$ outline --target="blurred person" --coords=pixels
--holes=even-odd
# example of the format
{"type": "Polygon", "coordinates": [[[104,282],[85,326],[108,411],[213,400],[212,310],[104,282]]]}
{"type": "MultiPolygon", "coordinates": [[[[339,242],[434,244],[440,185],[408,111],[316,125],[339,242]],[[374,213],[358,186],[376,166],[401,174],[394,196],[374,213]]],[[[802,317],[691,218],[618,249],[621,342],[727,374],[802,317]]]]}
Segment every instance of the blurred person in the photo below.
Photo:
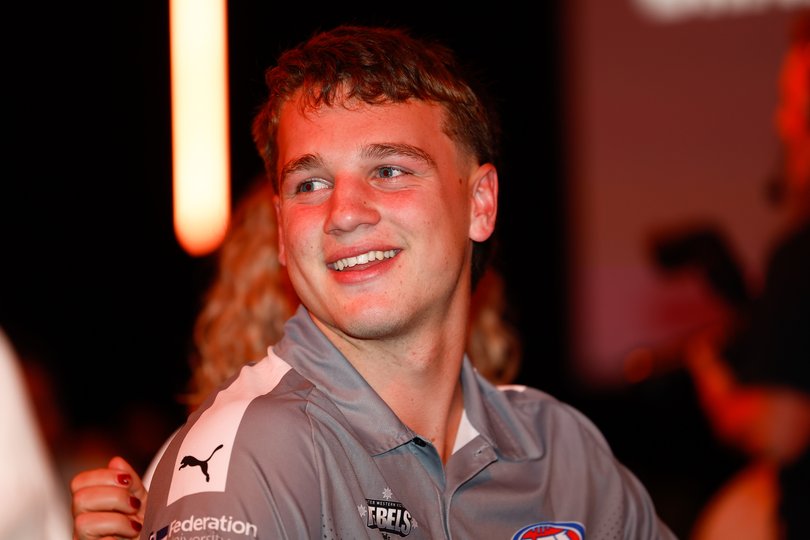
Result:
{"type": "Polygon", "coordinates": [[[766,267],[764,286],[743,325],[720,354],[711,342],[699,341],[693,344],[689,366],[696,380],[702,403],[718,434],[724,439],[743,448],[756,459],[756,465],[766,472],[752,478],[774,478],[776,516],[775,539],[810,539],[810,526],[806,514],[810,504],[810,10],[804,9],[796,16],[787,50],[782,61],[779,82],[779,102],[775,115],[776,130],[782,145],[783,164],[776,185],[777,200],[785,211],[785,226],[775,245],[766,267]]]}
{"type": "Polygon", "coordinates": [[[504,278],[492,265],[488,265],[476,286],[472,297],[468,336],[467,352],[476,370],[493,384],[504,385],[513,383],[518,376],[522,362],[522,342],[510,320],[504,278]]]}
{"type": "MultiPolygon", "coordinates": [[[[712,481],[706,474],[700,476],[700,484],[687,491],[700,499],[683,528],[691,540],[731,537],[740,540],[775,539],[776,492],[775,485],[776,471],[773,462],[759,460],[756,454],[725,437],[727,421],[719,421],[718,412],[729,418],[729,412],[739,406],[735,403],[744,395],[729,366],[719,355],[745,325],[754,301],[737,259],[722,231],[714,225],[692,225],[688,227],[658,232],[651,237],[650,254],[656,269],[660,271],[672,293],[674,305],[664,304],[665,312],[678,313],[683,320],[679,337],[653,350],[654,355],[628,359],[628,371],[645,372],[643,361],[651,360],[659,375],[685,366],[691,378],[691,389],[696,390],[702,416],[699,421],[708,419],[708,444],[720,440],[722,448],[728,447],[732,452],[727,455],[713,457],[708,447],[699,455],[701,469],[719,473],[712,481]],[[713,356],[706,359],[706,347],[711,347],[713,356]]],[[[689,433],[690,441],[699,438],[693,433],[689,433]]]]}
{"type": "Polygon", "coordinates": [[[191,410],[197,407],[208,394],[234,374],[247,362],[258,360],[266,354],[267,345],[278,341],[283,333],[283,324],[294,312],[299,302],[278,257],[278,241],[271,187],[261,175],[253,181],[239,201],[225,239],[217,255],[214,279],[204,297],[202,308],[196,319],[193,331],[195,351],[191,358],[191,377],[188,392],[182,399],[191,410]]]}
{"type": "MultiPolygon", "coordinates": [[[[194,352],[190,358],[191,374],[188,389],[180,398],[191,412],[214,390],[237,372],[245,364],[256,361],[266,354],[267,346],[279,340],[283,332],[283,323],[293,312],[299,302],[278,259],[277,238],[271,185],[260,176],[249,187],[238,203],[224,241],[216,256],[216,267],[213,281],[204,295],[204,301],[194,325],[194,352]]],[[[112,534],[133,539],[138,535],[132,523],[140,524],[148,493],[148,487],[158,458],[165,448],[165,443],[141,477],[128,460],[115,455],[104,469],[89,468],[85,471],[75,471],[74,491],[82,493],[74,496],[77,538],[91,538],[112,534]],[[109,502],[108,489],[94,490],[101,476],[120,486],[117,506],[109,502]]],[[[507,319],[506,293],[502,275],[489,265],[476,287],[472,302],[469,337],[470,356],[476,369],[495,384],[510,384],[517,376],[521,362],[522,347],[516,331],[507,319]]]]}
{"type": "Polygon", "coordinates": [[[282,55],[266,76],[269,93],[254,122],[254,137],[273,187],[279,238],[279,254],[301,303],[263,359],[245,366],[197,407],[163,453],[152,477],[141,537],[172,535],[193,515],[195,535],[219,535],[223,528],[257,537],[446,537],[527,537],[531,534],[635,538],[673,538],[642,485],[614,456],[598,428],[577,410],[534,388],[494,386],[475,370],[466,352],[472,290],[480,277],[497,210],[496,129],[494,119],[449,49],[393,28],[342,26],[318,34],[282,55]]]}
{"type": "Polygon", "coordinates": [[[719,317],[710,325],[688,337],[682,352],[700,403],[717,438],[750,457],[749,465],[732,477],[708,503],[694,525],[691,540],[710,540],[721,538],[793,540],[810,538],[810,525],[805,515],[810,505],[810,325],[810,9],[797,13],[779,75],[779,102],[775,112],[775,127],[781,143],[783,163],[774,183],[769,186],[772,197],[783,207],[785,222],[766,264],[763,288],[757,294],[751,293],[721,235],[686,235],[678,242],[659,238],[657,263],[661,269],[695,271],[717,302],[719,317]],[[683,246],[700,246],[707,249],[693,249],[692,258],[684,257],[683,246]]]}
{"type": "Polygon", "coordinates": [[[112,422],[81,422],[67,414],[70,410],[64,406],[64,391],[72,389],[71,385],[62,385],[54,369],[48,348],[36,337],[21,331],[13,336],[15,352],[22,370],[32,410],[39,425],[43,444],[54,469],[66,509],[69,509],[70,494],[69,485],[72,478],[81,471],[104,466],[113,455],[126,451],[131,463],[146,465],[168,432],[165,412],[159,415],[155,412],[145,417],[144,412],[148,411],[143,403],[129,403],[121,415],[112,422]]]}
{"type": "Polygon", "coordinates": [[[0,534],[0,540],[67,540],[71,537],[70,514],[66,489],[59,477],[31,400],[24,373],[16,352],[5,333],[0,329],[0,428],[3,437],[0,443],[0,534]]]}

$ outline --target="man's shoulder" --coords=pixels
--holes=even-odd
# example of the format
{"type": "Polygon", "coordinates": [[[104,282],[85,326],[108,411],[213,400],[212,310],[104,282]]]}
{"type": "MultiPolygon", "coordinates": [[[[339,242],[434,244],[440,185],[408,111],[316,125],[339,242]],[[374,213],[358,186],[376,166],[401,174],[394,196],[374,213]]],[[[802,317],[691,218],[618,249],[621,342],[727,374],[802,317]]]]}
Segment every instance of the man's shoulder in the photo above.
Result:
{"type": "Polygon", "coordinates": [[[531,431],[538,435],[549,434],[553,431],[568,433],[572,436],[576,434],[600,445],[607,446],[603,435],[594,422],[575,406],[544,391],[530,386],[520,385],[501,385],[496,387],[500,396],[505,400],[512,413],[519,417],[522,424],[530,426],[531,431]]]}
{"type": "Polygon", "coordinates": [[[543,408],[549,408],[566,407],[563,403],[553,395],[534,387],[525,385],[515,384],[505,384],[494,387],[498,390],[496,395],[504,399],[513,407],[531,414],[543,408]]]}
{"type": "Polygon", "coordinates": [[[212,395],[189,419],[173,438],[159,466],[166,460],[171,464],[171,472],[164,470],[164,476],[171,479],[168,501],[172,501],[189,494],[211,491],[225,491],[227,478],[239,478],[257,472],[251,467],[279,470],[297,470],[299,476],[314,469],[312,423],[309,418],[308,407],[314,386],[280,359],[271,356],[261,361],[244,366],[238,375],[212,395]],[[245,470],[244,464],[252,464],[245,470]]]}
{"type": "Polygon", "coordinates": [[[243,366],[238,374],[211,396],[201,408],[190,417],[189,423],[196,429],[233,430],[235,426],[257,422],[270,423],[276,425],[286,419],[291,420],[295,417],[306,413],[307,405],[315,388],[311,382],[302,376],[283,360],[271,354],[260,361],[243,366]]]}

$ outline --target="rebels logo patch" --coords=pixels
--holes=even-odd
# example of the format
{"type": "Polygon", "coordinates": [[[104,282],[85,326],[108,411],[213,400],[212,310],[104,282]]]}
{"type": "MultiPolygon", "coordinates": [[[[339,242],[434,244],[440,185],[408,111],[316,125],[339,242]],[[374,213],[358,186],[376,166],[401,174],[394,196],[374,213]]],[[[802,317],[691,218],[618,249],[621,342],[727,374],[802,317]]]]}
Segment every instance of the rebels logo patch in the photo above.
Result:
{"type": "Polygon", "coordinates": [[[522,528],[513,535],[512,540],[539,540],[543,539],[564,540],[585,540],[585,535],[584,528],[581,524],[574,522],[541,522],[522,528]]]}
{"type": "Polygon", "coordinates": [[[383,491],[383,500],[366,499],[366,505],[357,506],[360,516],[366,520],[366,526],[371,529],[377,529],[383,534],[383,538],[389,538],[388,533],[404,537],[409,535],[413,528],[418,526],[416,521],[401,503],[391,500],[392,494],[390,488],[386,487],[383,491]]]}

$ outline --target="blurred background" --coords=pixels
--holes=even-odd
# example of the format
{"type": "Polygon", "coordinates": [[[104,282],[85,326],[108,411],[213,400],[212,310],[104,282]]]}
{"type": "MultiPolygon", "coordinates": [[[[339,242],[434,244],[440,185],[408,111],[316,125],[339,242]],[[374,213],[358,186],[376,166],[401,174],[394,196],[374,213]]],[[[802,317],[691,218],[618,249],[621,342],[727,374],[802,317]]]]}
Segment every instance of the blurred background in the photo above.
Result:
{"type": "MultiPolygon", "coordinates": [[[[778,216],[766,194],[779,154],[773,123],[779,65],[791,12],[810,2],[629,0],[577,0],[440,9],[434,3],[313,5],[249,0],[231,2],[228,9],[232,195],[235,201],[262,167],[249,135],[253,110],[263,98],[263,71],[282,50],[308,37],[313,30],[344,22],[396,24],[442,39],[478,68],[497,101],[504,128],[497,266],[505,277],[511,319],[523,338],[524,360],[517,381],[539,387],[581,408],[604,432],[616,453],[647,485],[664,519],[683,537],[708,496],[744,458],[711,437],[687,374],[675,362],[656,364],[656,350],[715,316],[701,291],[675,290],[661,281],[650,261],[648,241],[652,233],[707,223],[726,232],[751,282],[759,280],[778,216]],[[641,370],[627,372],[628,358],[647,358],[641,370]]],[[[212,276],[213,256],[191,257],[179,246],[173,232],[168,3],[164,1],[127,3],[59,3],[47,7],[18,1],[8,9],[4,59],[10,165],[0,185],[0,324],[25,362],[51,447],[66,479],[81,468],[101,465],[116,452],[144,467],[163,440],[186,416],[178,397],[188,380],[192,325],[212,276]]]]}

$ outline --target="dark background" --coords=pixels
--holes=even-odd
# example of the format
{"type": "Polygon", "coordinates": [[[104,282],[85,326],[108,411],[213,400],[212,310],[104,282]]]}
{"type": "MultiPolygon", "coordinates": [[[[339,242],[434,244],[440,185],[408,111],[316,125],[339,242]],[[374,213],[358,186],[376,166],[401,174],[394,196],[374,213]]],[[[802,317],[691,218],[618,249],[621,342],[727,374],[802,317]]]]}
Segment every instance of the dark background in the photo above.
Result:
{"type": "MultiPolygon", "coordinates": [[[[15,5],[7,16],[5,57],[6,117],[13,120],[6,132],[8,167],[0,185],[0,324],[24,358],[46,364],[56,383],[53,393],[71,433],[95,432],[113,439],[122,454],[132,456],[134,446],[143,447],[143,461],[186,415],[176,397],[187,381],[192,324],[211,276],[212,257],[188,257],[174,238],[171,207],[171,139],[167,3],[137,2],[128,5],[96,4],[15,5]],[[131,418],[144,409],[158,413],[146,427],[131,418]]],[[[685,486],[688,475],[723,476],[722,470],[695,468],[694,452],[711,452],[687,383],[679,376],[606,397],[583,393],[569,371],[566,293],[565,166],[563,162],[565,52],[561,35],[566,16],[558,2],[539,2],[523,9],[500,3],[495,11],[466,6],[456,13],[428,2],[387,5],[342,4],[338,7],[236,0],[229,8],[229,38],[233,198],[237,198],[262,166],[249,137],[253,109],[263,98],[262,73],[280,51],[308,37],[313,30],[344,22],[396,24],[443,40],[479,68],[497,101],[504,129],[497,265],[505,276],[513,320],[523,337],[525,362],[517,381],[539,387],[581,408],[599,424],[619,456],[646,482],[666,519],[682,532],[711,482],[685,486]]]]}
{"type": "MultiPolygon", "coordinates": [[[[190,327],[211,274],[212,257],[193,258],[185,254],[175,240],[172,225],[170,92],[168,53],[168,8],[163,2],[148,2],[110,12],[94,7],[19,8],[9,22],[20,27],[6,76],[13,97],[6,102],[13,121],[9,134],[12,165],[2,183],[2,278],[0,282],[0,322],[19,349],[37,354],[58,372],[67,404],[79,422],[105,421],[116,416],[120,403],[99,403],[102,394],[126,399],[170,402],[187,377],[185,361],[190,345],[190,327]]],[[[371,11],[362,16],[335,9],[285,6],[283,13],[272,10],[270,2],[232,2],[229,9],[233,195],[236,199],[262,166],[250,138],[250,120],[263,95],[263,71],[281,50],[307,37],[315,28],[326,28],[341,21],[398,24],[444,40],[482,71],[482,77],[497,101],[504,125],[498,265],[507,277],[516,323],[533,334],[526,344],[528,357],[539,359],[527,364],[521,379],[550,388],[564,358],[561,307],[561,176],[559,123],[557,7],[547,2],[534,15],[507,9],[491,12],[439,15],[426,4],[409,4],[406,15],[371,11]]],[[[353,13],[366,11],[354,4],[353,13]]]]}

